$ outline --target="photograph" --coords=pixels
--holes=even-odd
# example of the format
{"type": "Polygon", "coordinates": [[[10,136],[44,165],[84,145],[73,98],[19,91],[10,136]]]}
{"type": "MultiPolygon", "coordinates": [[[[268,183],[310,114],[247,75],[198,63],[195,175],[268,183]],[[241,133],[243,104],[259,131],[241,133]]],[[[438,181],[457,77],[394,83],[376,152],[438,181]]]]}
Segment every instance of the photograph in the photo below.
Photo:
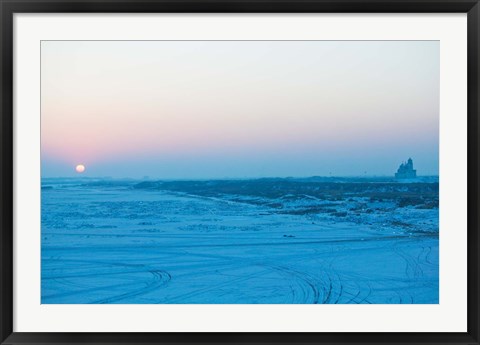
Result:
{"type": "Polygon", "coordinates": [[[436,40],[172,40],[118,41],[88,40],[44,40],[40,42],[41,263],[41,304],[439,304],[439,192],[440,42],[436,40]]]}

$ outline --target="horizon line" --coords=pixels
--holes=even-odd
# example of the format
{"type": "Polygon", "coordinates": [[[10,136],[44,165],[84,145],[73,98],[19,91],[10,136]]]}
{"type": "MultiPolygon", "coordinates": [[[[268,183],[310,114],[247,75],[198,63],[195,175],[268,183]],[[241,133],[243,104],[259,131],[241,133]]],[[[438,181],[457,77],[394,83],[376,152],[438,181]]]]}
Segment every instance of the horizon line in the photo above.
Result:
{"type": "Polygon", "coordinates": [[[327,176],[323,175],[310,175],[308,176],[268,176],[234,177],[185,177],[181,178],[175,177],[154,177],[150,176],[138,177],[131,177],[123,176],[125,177],[102,176],[41,176],[41,179],[99,179],[122,180],[128,179],[131,180],[204,180],[234,180],[257,179],[291,179],[314,178],[390,178],[400,180],[410,180],[418,178],[433,177],[439,177],[439,175],[418,175],[414,178],[406,179],[399,179],[392,175],[331,175],[327,176]]]}

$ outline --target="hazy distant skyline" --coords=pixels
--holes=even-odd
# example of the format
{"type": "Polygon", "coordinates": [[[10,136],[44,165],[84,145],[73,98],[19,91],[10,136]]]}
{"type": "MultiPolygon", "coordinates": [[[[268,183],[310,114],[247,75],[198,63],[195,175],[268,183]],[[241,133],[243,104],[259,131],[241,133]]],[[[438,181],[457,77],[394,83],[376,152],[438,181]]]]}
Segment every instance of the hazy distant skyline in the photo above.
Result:
{"type": "Polygon", "coordinates": [[[393,175],[401,162],[412,157],[419,175],[438,175],[439,115],[439,41],[43,41],[41,47],[42,129],[42,177],[91,176],[174,178],[237,178],[252,177],[393,175]],[[75,171],[76,164],[85,164],[86,172],[79,176],[75,171]]]}

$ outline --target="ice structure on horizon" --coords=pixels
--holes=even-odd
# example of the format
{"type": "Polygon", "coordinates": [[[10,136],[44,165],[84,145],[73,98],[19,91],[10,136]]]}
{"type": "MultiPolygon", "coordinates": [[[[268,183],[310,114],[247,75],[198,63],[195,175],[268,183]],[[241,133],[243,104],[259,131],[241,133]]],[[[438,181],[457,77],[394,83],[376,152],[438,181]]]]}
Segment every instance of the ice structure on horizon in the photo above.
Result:
{"type": "Polygon", "coordinates": [[[399,167],[396,173],[395,174],[395,178],[400,179],[405,179],[416,178],[416,171],[413,167],[413,161],[410,157],[407,162],[403,162],[399,167]]]}

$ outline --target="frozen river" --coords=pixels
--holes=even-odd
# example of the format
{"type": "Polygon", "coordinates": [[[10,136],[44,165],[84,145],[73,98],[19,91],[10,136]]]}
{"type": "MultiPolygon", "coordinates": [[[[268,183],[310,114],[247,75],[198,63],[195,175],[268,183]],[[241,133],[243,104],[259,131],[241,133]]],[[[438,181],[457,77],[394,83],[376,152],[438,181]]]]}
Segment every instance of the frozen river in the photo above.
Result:
{"type": "Polygon", "coordinates": [[[69,181],[44,180],[42,184],[42,304],[75,303],[120,303],[137,304],[174,303],[309,303],[438,303],[438,208],[406,204],[398,208],[398,200],[367,197],[355,189],[346,199],[319,200],[314,194],[293,198],[288,195],[260,197],[251,193],[236,194],[188,193],[176,186],[145,186],[132,183],[76,183],[69,181]]]}

